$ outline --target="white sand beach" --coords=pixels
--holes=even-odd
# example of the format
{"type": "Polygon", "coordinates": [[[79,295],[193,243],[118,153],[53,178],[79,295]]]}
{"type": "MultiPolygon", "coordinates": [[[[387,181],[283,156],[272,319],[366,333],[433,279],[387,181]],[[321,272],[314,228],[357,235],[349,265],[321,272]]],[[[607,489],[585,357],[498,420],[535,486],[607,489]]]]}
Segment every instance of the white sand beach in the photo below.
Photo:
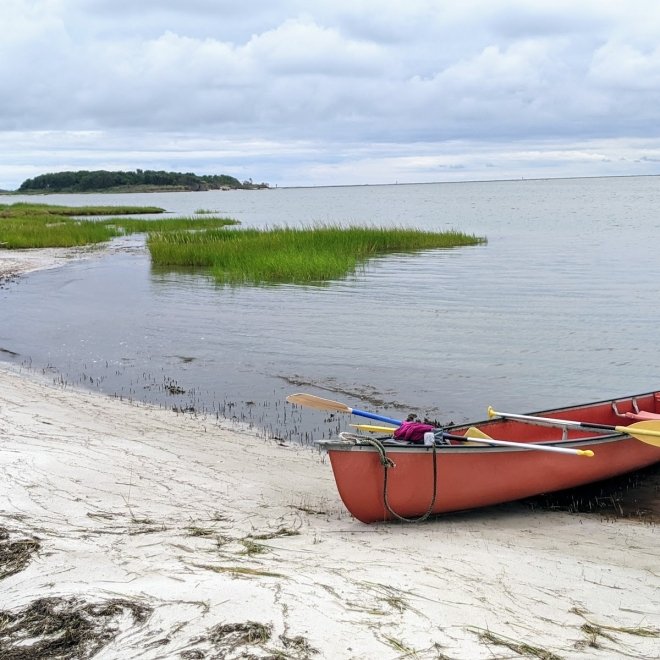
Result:
{"type": "Polygon", "coordinates": [[[318,451],[265,440],[232,425],[51,385],[44,379],[6,367],[0,368],[0,525],[15,539],[37,538],[41,547],[24,569],[0,581],[1,609],[20,610],[39,597],[76,597],[87,603],[122,598],[154,608],[144,623],[137,624],[129,618],[97,658],[223,657],[207,637],[214,626],[254,622],[271,628],[270,639],[258,644],[238,643],[226,658],[249,652],[256,656],[346,658],[467,658],[526,657],[514,648],[535,647],[565,658],[658,658],[659,639],[607,628],[660,629],[658,529],[654,526],[560,513],[532,512],[518,504],[447,517],[420,524],[383,524],[367,526],[352,519],[338,499],[329,466],[318,451]],[[603,634],[582,630],[589,623],[603,634]]]}
{"type": "MultiPolygon", "coordinates": [[[[319,450],[275,442],[225,420],[183,414],[61,386],[46,376],[0,365],[0,523],[5,545],[30,538],[38,543],[25,566],[0,580],[0,610],[17,614],[42,597],[100,605],[110,600],[121,604],[98,658],[455,658],[658,658],[660,654],[660,535],[656,526],[593,516],[534,511],[517,504],[444,517],[419,524],[362,524],[351,517],[340,502],[328,462],[319,450]]],[[[17,636],[8,636],[6,618],[0,626],[0,648],[15,648],[17,636]]]]}

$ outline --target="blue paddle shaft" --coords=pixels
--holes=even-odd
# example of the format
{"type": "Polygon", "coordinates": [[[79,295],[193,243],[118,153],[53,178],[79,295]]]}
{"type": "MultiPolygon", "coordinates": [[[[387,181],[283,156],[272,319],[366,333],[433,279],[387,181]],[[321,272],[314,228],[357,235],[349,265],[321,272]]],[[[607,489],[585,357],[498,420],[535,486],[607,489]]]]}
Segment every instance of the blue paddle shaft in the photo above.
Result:
{"type": "Polygon", "coordinates": [[[377,414],[359,410],[352,408],[350,410],[352,414],[372,419],[381,421],[395,425],[400,426],[402,423],[402,421],[377,414]]]}

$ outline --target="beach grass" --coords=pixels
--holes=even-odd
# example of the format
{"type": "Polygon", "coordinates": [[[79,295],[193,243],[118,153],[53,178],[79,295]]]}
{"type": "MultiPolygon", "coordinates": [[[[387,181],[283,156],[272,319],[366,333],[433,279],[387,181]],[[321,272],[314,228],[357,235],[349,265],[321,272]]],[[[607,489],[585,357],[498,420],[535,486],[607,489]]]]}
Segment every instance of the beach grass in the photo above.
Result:
{"type": "Polygon", "coordinates": [[[367,259],[393,253],[411,253],[423,250],[483,244],[486,239],[456,231],[435,232],[397,227],[393,228],[354,226],[321,225],[312,227],[295,228],[285,227],[270,229],[211,230],[202,232],[150,232],[147,243],[155,266],[207,268],[218,282],[230,284],[261,283],[313,283],[339,279],[364,267],[367,259]]]}
{"type": "Polygon", "coordinates": [[[0,248],[13,249],[66,247],[76,247],[101,243],[121,235],[136,233],[201,230],[220,227],[237,222],[233,220],[225,218],[206,217],[202,219],[188,218],[147,219],[122,217],[129,215],[162,213],[163,209],[156,207],[144,207],[130,206],[124,207],[102,206],[74,207],[40,204],[17,203],[10,205],[0,205],[0,248]],[[95,219],[85,219],[95,215],[95,219]]]}

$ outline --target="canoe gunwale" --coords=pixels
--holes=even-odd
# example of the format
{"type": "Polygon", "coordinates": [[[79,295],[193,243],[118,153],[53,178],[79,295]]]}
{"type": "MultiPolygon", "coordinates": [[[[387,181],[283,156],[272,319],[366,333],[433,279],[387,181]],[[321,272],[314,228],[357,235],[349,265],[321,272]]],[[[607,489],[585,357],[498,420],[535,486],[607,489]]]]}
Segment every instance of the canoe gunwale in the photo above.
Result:
{"type": "MultiPolygon", "coordinates": [[[[431,453],[434,449],[432,445],[414,444],[405,444],[392,441],[388,438],[369,438],[365,435],[365,442],[353,442],[338,440],[320,440],[314,443],[327,451],[378,451],[371,442],[375,439],[389,452],[394,451],[426,453],[431,453]]],[[[587,445],[589,446],[627,440],[630,436],[620,433],[592,436],[585,438],[557,441],[543,441],[528,443],[540,446],[582,449],[587,445]]],[[[447,453],[473,453],[486,452],[491,453],[540,451],[532,448],[488,445],[486,439],[482,445],[458,445],[435,444],[435,452],[440,454],[447,453]]],[[[465,438],[470,442],[479,442],[478,438],[465,438]]]]}
{"type": "MultiPolygon", "coordinates": [[[[619,404],[639,399],[649,398],[659,393],[656,389],[653,391],[605,399],[581,404],[564,406],[563,407],[548,409],[526,413],[526,415],[537,416],[544,416],[554,414],[559,414],[570,413],[574,411],[580,411],[605,405],[619,404]]],[[[458,424],[457,427],[462,427],[462,424],[458,424]]]]}
{"type": "MultiPolygon", "coordinates": [[[[377,451],[369,441],[378,440],[387,451],[409,451],[426,453],[433,450],[432,446],[394,441],[391,436],[364,436],[365,443],[333,439],[315,441],[319,446],[328,451],[377,451]]],[[[605,406],[628,403],[632,404],[638,400],[658,398],[658,390],[585,403],[531,412],[524,415],[547,418],[552,421],[555,416],[561,416],[581,421],[579,413],[585,411],[605,406]]],[[[526,439],[520,441],[529,444],[550,447],[578,449],[630,439],[629,434],[617,432],[604,432],[573,438],[567,437],[551,440],[540,440],[526,439]]],[[[486,452],[490,453],[540,451],[534,449],[477,444],[463,445],[458,440],[458,444],[442,445],[436,444],[435,451],[439,453],[471,453],[486,452]]],[[[462,435],[471,427],[487,429],[494,439],[512,441],[516,442],[514,438],[496,435],[497,427],[508,420],[497,418],[450,425],[438,429],[450,434],[462,435]]],[[[553,423],[536,425],[540,427],[559,426],[553,423]]],[[[477,443],[479,438],[469,438],[470,443],[477,443]]],[[[568,426],[563,428],[565,432],[571,432],[568,426]]]]}

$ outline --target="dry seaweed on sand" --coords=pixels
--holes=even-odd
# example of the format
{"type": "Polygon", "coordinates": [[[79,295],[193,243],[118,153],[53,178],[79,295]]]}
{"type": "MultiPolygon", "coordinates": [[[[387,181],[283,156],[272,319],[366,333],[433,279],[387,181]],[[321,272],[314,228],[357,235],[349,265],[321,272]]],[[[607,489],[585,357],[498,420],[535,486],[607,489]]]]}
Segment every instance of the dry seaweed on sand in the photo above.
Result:
{"type": "Polygon", "coordinates": [[[194,564],[195,567],[204,569],[219,573],[226,573],[233,577],[267,577],[286,578],[284,574],[269,571],[246,567],[236,566],[217,566],[198,564],[194,564]]]}
{"type": "Polygon", "coordinates": [[[515,640],[504,636],[498,635],[490,631],[477,628],[469,628],[478,635],[480,640],[485,643],[507,648],[523,657],[528,657],[537,658],[540,660],[562,660],[561,656],[557,655],[550,650],[535,646],[522,641],[515,640]]]}
{"type": "Polygon", "coordinates": [[[580,642],[575,646],[582,647],[585,645],[595,648],[600,648],[601,643],[599,637],[610,641],[617,642],[616,638],[611,633],[623,633],[629,635],[641,637],[660,637],[660,630],[652,627],[648,627],[640,626],[636,627],[624,626],[616,626],[604,624],[598,624],[587,618],[587,612],[579,607],[573,607],[570,612],[583,618],[585,622],[579,629],[587,636],[587,642],[580,642]]]}
{"type": "MultiPolygon", "coordinates": [[[[252,621],[230,623],[219,623],[208,630],[206,635],[193,640],[195,644],[211,644],[214,652],[219,653],[220,657],[224,657],[229,653],[241,651],[241,657],[258,657],[248,653],[248,649],[256,650],[268,654],[257,656],[274,660],[306,660],[319,653],[303,636],[290,637],[285,634],[278,636],[283,648],[274,648],[272,639],[273,625],[252,621]]],[[[206,652],[199,647],[182,652],[181,657],[189,660],[206,657],[206,652]]]]}
{"type": "Polygon", "coordinates": [[[85,603],[75,598],[52,597],[37,599],[18,612],[0,611],[0,657],[4,660],[35,660],[41,658],[56,660],[79,660],[91,657],[112,640],[120,631],[119,620],[129,613],[134,623],[143,624],[151,612],[151,608],[139,603],[122,599],[116,599],[99,603],[85,603]]]}
{"type": "Polygon", "coordinates": [[[231,647],[250,644],[255,645],[263,644],[270,639],[272,632],[272,626],[251,621],[248,621],[243,623],[219,624],[209,631],[209,638],[211,642],[217,646],[224,645],[231,647]]]}
{"type": "Polygon", "coordinates": [[[27,565],[31,559],[33,554],[39,551],[41,546],[37,539],[23,539],[10,542],[8,530],[0,527],[0,580],[23,570],[27,565]]]}

